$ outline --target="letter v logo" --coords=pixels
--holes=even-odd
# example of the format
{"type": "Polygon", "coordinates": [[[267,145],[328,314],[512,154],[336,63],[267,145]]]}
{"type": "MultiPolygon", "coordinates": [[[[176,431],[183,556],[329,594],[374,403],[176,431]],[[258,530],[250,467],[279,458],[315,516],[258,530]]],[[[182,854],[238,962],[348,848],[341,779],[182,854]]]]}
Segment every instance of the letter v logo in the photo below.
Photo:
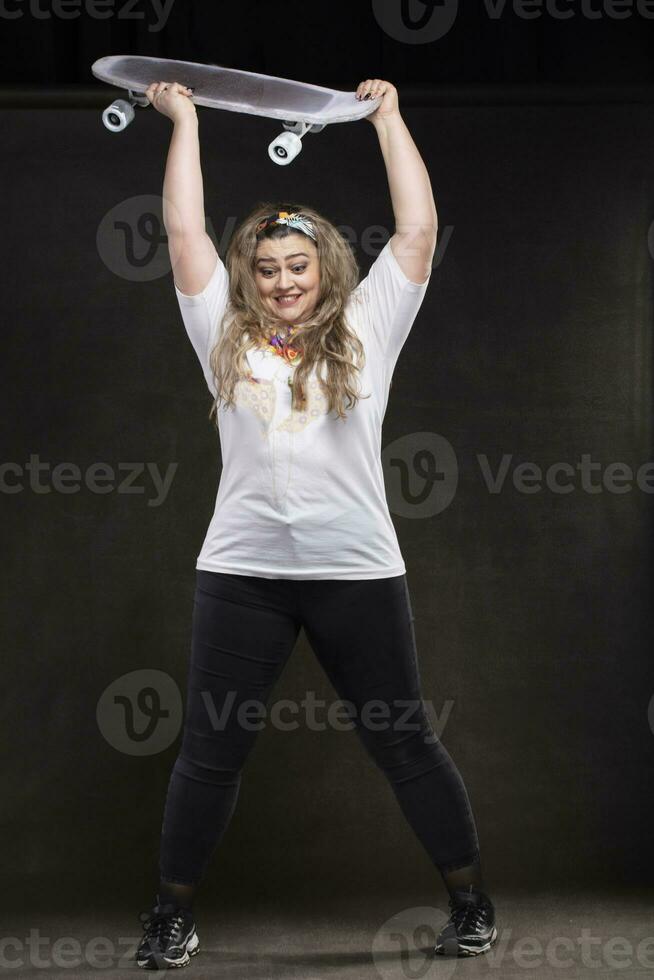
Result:
{"type": "Polygon", "coordinates": [[[445,36],[455,23],[458,12],[458,0],[373,0],[373,13],[381,28],[391,37],[400,42],[412,44],[420,44],[431,43],[445,36]]]}

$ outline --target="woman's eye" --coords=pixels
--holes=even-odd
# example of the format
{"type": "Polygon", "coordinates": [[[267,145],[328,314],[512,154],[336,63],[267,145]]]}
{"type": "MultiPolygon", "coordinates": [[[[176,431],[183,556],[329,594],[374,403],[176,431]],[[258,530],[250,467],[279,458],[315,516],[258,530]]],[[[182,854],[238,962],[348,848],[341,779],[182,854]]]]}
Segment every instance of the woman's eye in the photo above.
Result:
{"type": "MultiPolygon", "coordinates": [[[[301,273],[306,270],[306,265],[300,265],[292,268],[292,270],[296,275],[301,273]]],[[[263,268],[261,271],[262,275],[267,276],[270,272],[271,276],[275,274],[276,270],[263,268]]]]}

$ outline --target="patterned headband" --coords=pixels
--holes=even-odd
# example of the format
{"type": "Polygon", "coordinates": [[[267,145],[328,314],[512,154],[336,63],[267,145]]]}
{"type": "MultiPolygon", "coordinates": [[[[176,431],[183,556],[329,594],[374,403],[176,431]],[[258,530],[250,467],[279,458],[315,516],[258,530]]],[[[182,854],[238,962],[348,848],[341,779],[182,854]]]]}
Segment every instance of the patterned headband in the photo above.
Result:
{"type": "Polygon", "coordinates": [[[283,224],[296,229],[306,234],[316,241],[317,239],[314,223],[307,217],[298,212],[289,213],[285,211],[281,211],[277,213],[269,216],[259,223],[256,230],[257,235],[267,227],[274,224],[283,224]]]}

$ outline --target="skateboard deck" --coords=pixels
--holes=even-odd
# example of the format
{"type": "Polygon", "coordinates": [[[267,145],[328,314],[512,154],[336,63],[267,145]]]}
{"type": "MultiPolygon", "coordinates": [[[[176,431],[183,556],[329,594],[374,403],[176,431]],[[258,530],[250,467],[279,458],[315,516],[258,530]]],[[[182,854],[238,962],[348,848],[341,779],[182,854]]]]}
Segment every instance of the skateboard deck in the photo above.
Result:
{"type": "Polygon", "coordinates": [[[282,121],[285,132],[269,145],[269,156],[278,164],[289,164],[301,150],[301,138],[308,132],[318,132],[329,124],[357,121],[377,110],[382,98],[364,101],[356,99],[355,91],[342,91],[302,82],[213,65],[148,57],[118,55],[101,58],[93,64],[91,70],[94,76],[104,82],[127,90],[129,101],[117,100],[103,112],[103,123],[113,132],[122,131],[134,119],[134,106],[149,106],[145,91],[149,85],[158,81],[178,82],[192,89],[194,103],[205,107],[261,116],[282,121]]]}

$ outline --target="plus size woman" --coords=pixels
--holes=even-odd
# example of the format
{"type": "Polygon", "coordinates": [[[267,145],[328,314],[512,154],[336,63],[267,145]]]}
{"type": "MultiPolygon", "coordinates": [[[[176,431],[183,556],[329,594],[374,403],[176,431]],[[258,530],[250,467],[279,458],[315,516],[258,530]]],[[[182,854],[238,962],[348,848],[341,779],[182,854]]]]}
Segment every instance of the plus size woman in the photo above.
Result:
{"type": "Polygon", "coordinates": [[[255,700],[264,708],[302,628],[371,759],[386,774],[402,812],[438,870],[449,893],[451,915],[436,944],[436,952],[467,956],[487,951],[497,938],[493,905],[482,884],[478,835],[466,789],[458,769],[431,727],[422,700],[412,610],[405,567],[387,505],[380,454],[382,426],[393,370],[428,288],[437,232],[437,215],[428,173],[401,115],[395,87],[385,80],[367,79],[358,86],[356,98],[382,97],[378,109],[367,117],[376,130],[387,173],[395,223],[394,233],[361,281],[353,252],[330,219],[298,201],[256,205],[233,233],[224,265],[206,231],[197,116],[190,90],[177,83],[156,82],[148,90],[148,100],[174,123],[164,182],[164,216],[181,316],[213,399],[210,415],[219,431],[223,465],[214,512],[197,561],[190,664],[182,745],[170,777],[162,824],[158,891],[136,956],[139,966],[152,969],[186,965],[200,948],[192,908],[195,891],[235,810],[244,766],[261,724],[245,724],[238,705],[255,700]],[[365,706],[382,701],[385,711],[370,724],[365,706]]]}

